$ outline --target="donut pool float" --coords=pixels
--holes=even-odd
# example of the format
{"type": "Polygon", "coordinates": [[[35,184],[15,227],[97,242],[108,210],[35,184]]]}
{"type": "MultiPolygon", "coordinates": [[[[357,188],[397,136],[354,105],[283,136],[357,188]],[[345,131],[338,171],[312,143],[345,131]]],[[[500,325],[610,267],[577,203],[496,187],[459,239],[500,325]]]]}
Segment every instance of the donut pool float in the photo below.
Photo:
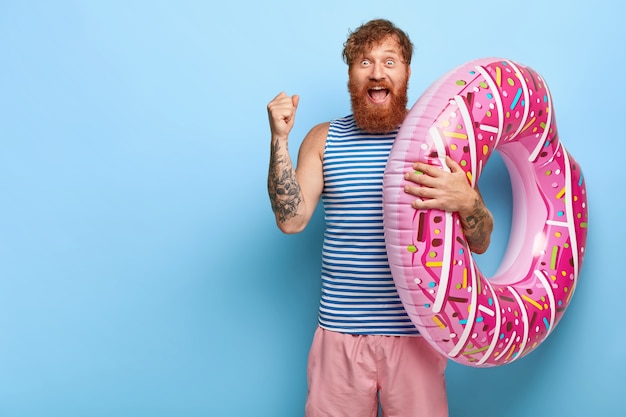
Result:
{"type": "Polygon", "coordinates": [[[585,250],[588,217],[585,182],[580,167],[559,140],[551,96],[544,79],[533,69],[506,59],[489,58],[468,62],[447,73],[432,84],[415,103],[401,127],[391,151],[383,179],[383,213],[386,243],[391,271],[402,302],[413,323],[434,348],[455,362],[474,367],[491,367],[507,364],[528,354],[544,341],[558,324],[571,300],[580,274],[585,250]],[[494,276],[486,279],[472,257],[457,214],[438,210],[415,210],[409,204],[417,197],[404,193],[404,173],[411,170],[414,161],[426,162],[448,171],[444,156],[449,155],[463,167],[471,187],[476,187],[482,170],[495,149],[499,152],[509,172],[513,197],[513,214],[508,246],[494,276]]]}

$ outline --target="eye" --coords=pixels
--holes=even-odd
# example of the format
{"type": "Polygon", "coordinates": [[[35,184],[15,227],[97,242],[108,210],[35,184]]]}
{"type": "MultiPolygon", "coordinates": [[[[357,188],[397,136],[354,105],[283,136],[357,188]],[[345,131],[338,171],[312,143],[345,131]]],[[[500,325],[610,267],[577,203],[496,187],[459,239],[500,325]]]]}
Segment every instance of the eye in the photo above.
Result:
{"type": "Polygon", "coordinates": [[[361,62],[361,66],[368,66],[370,65],[370,61],[367,59],[363,59],[361,62]]]}
{"type": "Polygon", "coordinates": [[[386,65],[389,66],[393,66],[395,63],[395,61],[391,59],[389,59],[386,61],[386,65]]]}

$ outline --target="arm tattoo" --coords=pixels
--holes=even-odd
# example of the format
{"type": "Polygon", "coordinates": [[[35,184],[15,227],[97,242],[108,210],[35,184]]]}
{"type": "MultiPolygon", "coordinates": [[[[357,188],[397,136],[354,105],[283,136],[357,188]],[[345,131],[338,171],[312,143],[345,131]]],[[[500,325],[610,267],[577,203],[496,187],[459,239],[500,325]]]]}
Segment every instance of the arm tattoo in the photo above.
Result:
{"type": "Polygon", "coordinates": [[[474,210],[470,215],[461,219],[462,227],[468,244],[473,251],[482,251],[486,250],[486,245],[488,244],[490,231],[487,222],[490,222],[490,216],[483,204],[479,199],[476,199],[474,203],[474,210]]]}
{"type": "Polygon", "coordinates": [[[296,177],[293,167],[288,162],[285,157],[280,157],[279,152],[280,146],[278,141],[274,141],[271,146],[270,165],[268,180],[268,191],[272,208],[277,217],[280,222],[284,222],[297,215],[302,200],[301,189],[296,177]]]}

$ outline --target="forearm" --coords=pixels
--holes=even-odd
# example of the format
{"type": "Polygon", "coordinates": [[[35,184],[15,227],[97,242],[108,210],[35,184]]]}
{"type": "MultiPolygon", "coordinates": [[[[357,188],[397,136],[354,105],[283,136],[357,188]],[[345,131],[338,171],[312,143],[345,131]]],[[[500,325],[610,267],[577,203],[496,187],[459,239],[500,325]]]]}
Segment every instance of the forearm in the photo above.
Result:
{"type": "Polygon", "coordinates": [[[296,173],[287,148],[287,143],[272,138],[270,156],[270,162],[268,176],[268,192],[272,209],[275,214],[277,226],[285,233],[293,233],[300,230],[304,211],[302,190],[297,179],[296,173]]]}
{"type": "Polygon", "coordinates": [[[491,234],[493,230],[493,218],[490,212],[486,207],[479,193],[478,196],[474,201],[472,208],[463,212],[459,212],[462,228],[471,251],[480,254],[484,253],[489,246],[491,234]]]}

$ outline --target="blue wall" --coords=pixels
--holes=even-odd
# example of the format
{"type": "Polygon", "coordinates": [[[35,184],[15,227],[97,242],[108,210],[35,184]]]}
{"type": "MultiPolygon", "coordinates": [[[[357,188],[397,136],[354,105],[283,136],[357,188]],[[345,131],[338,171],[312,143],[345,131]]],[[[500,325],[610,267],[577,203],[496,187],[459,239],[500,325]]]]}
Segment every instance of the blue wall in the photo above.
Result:
{"type": "MultiPolygon", "coordinates": [[[[451,363],[448,369],[450,408],[453,417],[495,417],[619,415],[625,408],[626,341],[623,320],[625,276],[622,251],[625,232],[622,202],[624,135],[624,5],[619,0],[576,3],[540,0],[505,2],[497,0],[431,2],[331,1],[204,2],[200,1],[1,1],[0,6],[0,417],[149,416],[301,416],[306,392],[306,359],[317,313],[322,215],[318,212],[307,230],[293,237],[276,230],[266,192],[269,137],[265,104],[281,90],[302,95],[291,147],[294,157],[302,137],[313,124],[349,113],[346,70],[339,55],[348,30],[373,17],[387,17],[408,31],[416,45],[410,101],[447,70],[475,57],[504,56],[534,67],[550,82],[562,141],[584,168],[589,196],[590,218],[588,249],[579,286],[566,315],[549,339],[526,358],[501,368],[473,369],[451,363]]],[[[507,242],[511,205],[506,170],[495,156],[481,179],[481,188],[498,221],[491,249],[477,260],[485,272],[496,270],[507,242]]]]}

